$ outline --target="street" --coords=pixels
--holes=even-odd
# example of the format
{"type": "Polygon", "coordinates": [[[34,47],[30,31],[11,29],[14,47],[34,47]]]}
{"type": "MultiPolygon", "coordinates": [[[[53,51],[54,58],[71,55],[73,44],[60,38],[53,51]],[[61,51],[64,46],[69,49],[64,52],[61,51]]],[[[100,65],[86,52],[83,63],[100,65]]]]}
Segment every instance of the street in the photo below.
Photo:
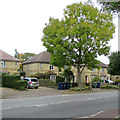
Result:
{"type": "Polygon", "coordinates": [[[3,99],[2,102],[2,110],[1,108],[2,114],[2,118],[77,118],[92,115],[98,114],[104,111],[105,111],[118,108],[118,92],[116,91],[112,91],[114,92],[106,92],[96,93],[82,94],[64,95],[45,96],[43,97],[24,98],[10,99],[3,99]]]}

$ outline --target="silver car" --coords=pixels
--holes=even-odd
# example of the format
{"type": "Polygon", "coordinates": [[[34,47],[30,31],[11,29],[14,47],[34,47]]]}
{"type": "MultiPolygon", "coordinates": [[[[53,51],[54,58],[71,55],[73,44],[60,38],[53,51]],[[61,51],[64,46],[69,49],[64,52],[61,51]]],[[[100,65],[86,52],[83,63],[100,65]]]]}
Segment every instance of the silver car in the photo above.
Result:
{"type": "Polygon", "coordinates": [[[27,78],[23,78],[23,80],[27,80],[28,81],[28,85],[27,88],[33,88],[37,89],[39,86],[39,80],[36,78],[29,78],[25,77],[27,78]]]}

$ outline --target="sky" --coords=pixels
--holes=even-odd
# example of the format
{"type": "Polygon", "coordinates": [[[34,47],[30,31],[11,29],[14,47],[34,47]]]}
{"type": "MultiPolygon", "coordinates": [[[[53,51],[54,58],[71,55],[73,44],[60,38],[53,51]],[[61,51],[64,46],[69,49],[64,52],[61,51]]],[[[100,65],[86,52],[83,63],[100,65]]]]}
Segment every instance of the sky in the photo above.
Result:
{"type": "MultiPolygon", "coordinates": [[[[22,53],[29,52],[38,54],[43,51],[46,51],[46,49],[42,44],[41,37],[42,39],[43,33],[43,28],[45,27],[45,23],[48,23],[50,17],[62,19],[60,18],[63,18],[63,11],[66,6],[77,2],[84,1],[86,0],[0,0],[0,34],[0,41],[1,41],[0,45],[0,49],[9,54],[13,56],[14,56],[15,52],[15,49],[17,49],[19,53],[22,53]]],[[[111,52],[114,52],[118,50],[118,19],[116,16],[114,19],[114,23],[116,26],[116,31],[114,35],[114,37],[109,43],[109,44],[111,47],[111,52]]],[[[104,56],[99,56],[98,59],[106,64],[110,63],[109,62],[108,58],[104,56]]],[[[96,6],[96,3],[93,4],[96,6]]],[[[98,6],[97,6],[97,7],[101,8],[98,6]]]]}

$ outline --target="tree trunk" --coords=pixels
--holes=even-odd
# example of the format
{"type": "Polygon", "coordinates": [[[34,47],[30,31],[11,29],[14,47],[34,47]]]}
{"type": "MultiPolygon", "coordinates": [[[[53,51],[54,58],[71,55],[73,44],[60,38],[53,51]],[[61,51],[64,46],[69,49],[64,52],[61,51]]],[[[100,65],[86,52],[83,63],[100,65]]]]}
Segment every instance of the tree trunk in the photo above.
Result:
{"type": "Polygon", "coordinates": [[[82,88],[83,85],[82,84],[81,75],[80,70],[80,66],[79,66],[77,71],[78,73],[78,87],[81,88],[82,88]]]}

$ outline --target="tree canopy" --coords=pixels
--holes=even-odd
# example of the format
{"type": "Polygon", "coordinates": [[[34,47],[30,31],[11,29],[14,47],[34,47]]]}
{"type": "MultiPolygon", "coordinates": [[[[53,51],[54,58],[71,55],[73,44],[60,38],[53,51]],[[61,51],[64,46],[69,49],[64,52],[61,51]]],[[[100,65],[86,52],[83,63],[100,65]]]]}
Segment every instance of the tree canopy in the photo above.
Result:
{"type": "Polygon", "coordinates": [[[43,31],[44,34],[42,40],[44,45],[50,53],[51,63],[52,64],[59,67],[63,67],[66,65],[70,66],[70,65],[75,67],[77,69],[78,73],[78,83],[79,87],[82,87],[81,76],[81,74],[85,67],[92,68],[97,66],[99,62],[97,59],[96,61],[97,55],[108,55],[110,48],[108,45],[108,41],[113,38],[113,34],[115,31],[115,27],[113,24],[112,19],[113,19],[112,15],[107,12],[101,12],[96,8],[86,3],[82,4],[81,2],[79,3],[75,3],[71,5],[68,5],[64,10],[64,16],[62,20],[51,18],[50,17],[49,22],[46,26],[43,31]]]}
{"type": "Polygon", "coordinates": [[[108,73],[112,75],[120,75],[120,51],[118,52],[113,52],[109,57],[110,63],[108,67],[108,73]]]}

